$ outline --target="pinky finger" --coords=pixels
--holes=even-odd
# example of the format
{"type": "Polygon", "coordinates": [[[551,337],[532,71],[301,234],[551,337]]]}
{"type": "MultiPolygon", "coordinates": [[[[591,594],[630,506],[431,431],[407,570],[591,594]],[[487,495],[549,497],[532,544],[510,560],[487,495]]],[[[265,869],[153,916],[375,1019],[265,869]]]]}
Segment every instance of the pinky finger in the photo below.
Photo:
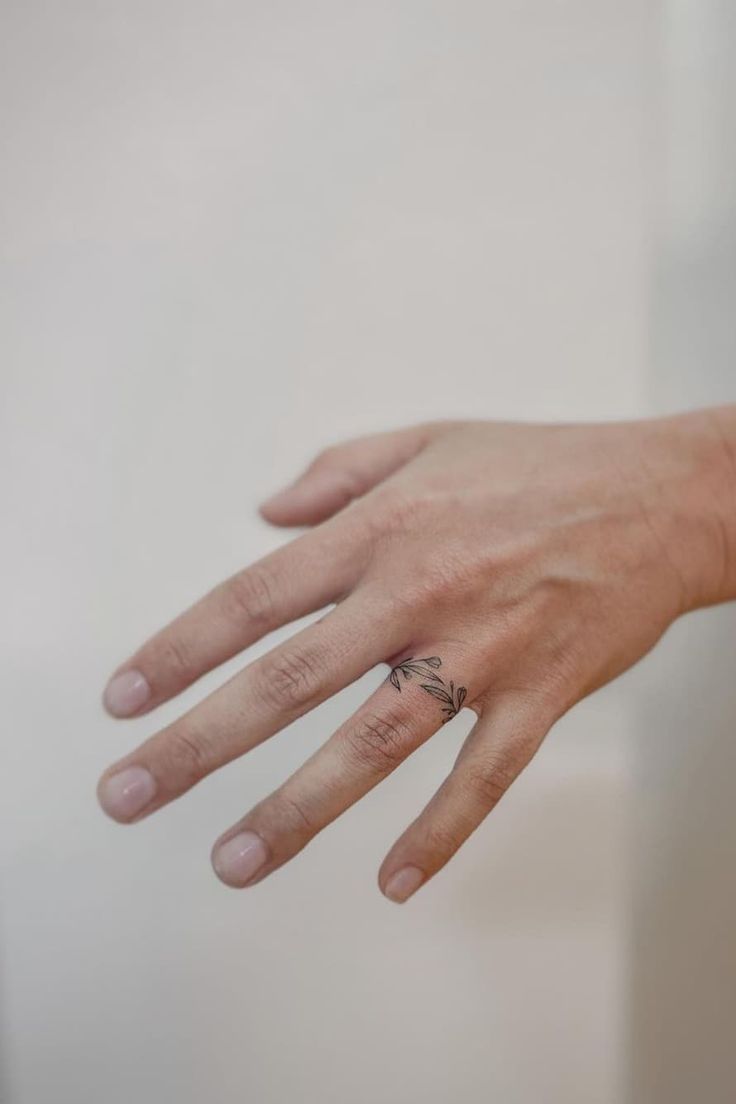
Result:
{"type": "Polygon", "coordinates": [[[492,699],[468,736],[453,769],[429,803],[394,846],[382,864],[378,878],[381,891],[392,901],[403,903],[443,867],[482,822],[534,755],[558,715],[540,698],[515,691],[497,695],[492,699]]]}

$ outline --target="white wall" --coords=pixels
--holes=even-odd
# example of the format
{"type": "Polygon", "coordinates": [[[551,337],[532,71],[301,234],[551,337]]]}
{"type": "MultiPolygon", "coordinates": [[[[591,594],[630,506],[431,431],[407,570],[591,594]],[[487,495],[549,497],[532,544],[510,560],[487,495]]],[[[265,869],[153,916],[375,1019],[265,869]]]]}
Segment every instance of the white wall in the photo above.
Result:
{"type": "MultiPolygon", "coordinates": [[[[736,877],[733,870],[736,851],[736,768],[734,654],[736,609],[731,605],[684,619],[669,633],[649,663],[631,680],[632,700],[639,699],[636,739],[632,880],[633,894],[629,1035],[630,1104],[731,1104],[736,1097],[736,1060],[733,1043],[736,1018],[736,877]]],[[[736,401],[736,9],[730,0],[670,0],[665,28],[663,140],[658,211],[650,402],[658,410],[736,401]]]]}
{"type": "Polygon", "coordinates": [[[154,728],[152,719],[119,726],[102,716],[97,697],[108,671],[149,632],[219,578],[283,540],[254,518],[254,504],[329,440],[445,414],[536,418],[629,416],[645,407],[651,246],[650,141],[654,123],[655,6],[632,0],[281,2],[137,0],[124,3],[4,0],[0,38],[2,462],[3,567],[2,944],[5,1096],[6,1104],[254,1103],[447,1104],[619,1104],[623,1085],[627,871],[628,737],[636,723],[625,680],[588,701],[562,722],[528,773],[445,874],[402,911],[383,901],[373,883],[382,855],[447,770],[467,723],[462,718],[277,876],[243,895],[223,889],[207,867],[211,840],[306,757],[384,674],[378,671],[149,822],[125,831],[102,818],[93,799],[97,772],[154,728]]]}

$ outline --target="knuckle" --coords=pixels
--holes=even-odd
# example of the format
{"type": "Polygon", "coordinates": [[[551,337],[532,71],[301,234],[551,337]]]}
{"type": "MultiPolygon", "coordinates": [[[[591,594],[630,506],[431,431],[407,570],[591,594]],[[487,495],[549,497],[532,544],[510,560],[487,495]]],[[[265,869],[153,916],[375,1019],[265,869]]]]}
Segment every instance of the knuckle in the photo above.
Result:
{"type": "Polygon", "coordinates": [[[285,790],[281,790],[272,795],[269,816],[269,820],[283,832],[285,828],[295,831],[300,835],[312,836],[315,832],[316,827],[302,800],[285,790]]]}
{"type": "Polygon", "coordinates": [[[524,687],[517,693],[517,705],[530,718],[534,717],[534,723],[527,722],[526,728],[531,728],[535,731],[540,728],[549,728],[565,709],[571,691],[576,683],[561,669],[550,664],[546,674],[538,677],[535,683],[524,687]]]}
{"type": "Polygon", "coordinates": [[[501,706],[515,718],[517,733],[513,742],[521,755],[525,754],[525,749],[534,749],[546,733],[565,711],[570,697],[570,690],[573,684],[568,685],[564,679],[558,677],[551,664],[546,672],[519,680],[506,680],[494,691],[488,693],[483,704],[501,706]]]}
{"type": "Polygon", "coordinates": [[[198,735],[180,723],[165,735],[164,754],[166,772],[177,780],[177,788],[186,787],[193,784],[211,771],[212,767],[211,756],[206,742],[198,735]]]}
{"type": "Polygon", "coordinates": [[[454,564],[448,558],[443,561],[433,558],[423,564],[420,576],[414,583],[415,600],[419,605],[428,604],[433,607],[440,603],[444,604],[449,601],[459,602],[462,597],[463,578],[454,564]]]}
{"type": "Polygon", "coordinates": [[[409,721],[399,712],[395,710],[380,714],[367,714],[360,718],[357,723],[349,728],[346,735],[346,742],[349,755],[363,766],[367,766],[372,772],[389,773],[404,760],[415,742],[409,721]]]}
{"type": "Polygon", "coordinates": [[[423,845],[428,854],[444,858],[453,855],[462,841],[461,832],[448,821],[437,821],[427,826],[424,832],[423,845]]]}
{"type": "Polygon", "coordinates": [[[246,620],[249,624],[262,627],[270,625],[274,622],[275,600],[275,588],[269,572],[263,565],[255,565],[237,574],[225,584],[225,594],[226,604],[236,620],[246,620]]]}
{"type": "Polygon", "coordinates": [[[353,494],[353,517],[361,523],[365,541],[374,549],[391,547],[395,541],[411,528],[411,521],[414,511],[411,497],[390,482],[384,482],[363,493],[353,494]]]}
{"type": "Polygon", "coordinates": [[[478,800],[485,807],[493,807],[507,791],[514,780],[517,772],[510,763],[495,757],[488,757],[475,763],[469,768],[466,781],[467,788],[474,798],[478,800]]]}
{"type": "Polygon", "coordinates": [[[307,705],[316,700],[322,681],[321,662],[316,653],[306,649],[293,647],[278,650],[263,657],[260,662],[257,692],[269,708],[286,709],[307,705]]]}
{"type": "Polygon", "coordinates": [[[371,493],[371,500],[374,511],[380,519],[383,528],[388,532],[405,527],[410,516],[416,510],[414,500],[393,483],[387,481],[378,485],[371,493]]]}
{"type": "Polygon", "coordinates": [[[194,668],[194,663],[190,647],[183,636],[176,634],[169,634],[159,644],[155,661],[155,666],[162,668],[176,679],[186,678],[194,668]]]}

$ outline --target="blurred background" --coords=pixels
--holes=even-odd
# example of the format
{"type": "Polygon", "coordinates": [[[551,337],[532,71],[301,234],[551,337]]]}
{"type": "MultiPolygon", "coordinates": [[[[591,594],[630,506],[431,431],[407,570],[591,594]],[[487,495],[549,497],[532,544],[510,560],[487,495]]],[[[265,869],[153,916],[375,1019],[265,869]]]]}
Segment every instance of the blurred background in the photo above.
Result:
{"type": "Polygon", "coordinates": [[[207,860],[213,838],[293,770],[386,674],[377,670],[150,821],[125,830],[102,817],[93,790],[103,767],[232,673],[238,660],[150,718],[121,725],[103,716],[98,698],[107,675],[143,638],[218,580],[286,539],[256,518],[255,505],[327,444],[360,433],[443,416],[567,420],[629,417],[736,398],[736,17],[731,0],[372,0],[368,3],[231,0],[1,0],[0,19],[0,492],[3,597],[0,879],[0,1098],[4,1104],[291,1104],[539,1104],[730,1104],[736,1096],[733,1026],[736,1015],[733,609],[708,610],[678,623],[652,657],[559,722],[530,769],[446,871],[403,910],[386,903],[374,884],[381,858],[448,769],[470,722],[462,716],[273,879],[239,895],[216,882],[207,860]]]}

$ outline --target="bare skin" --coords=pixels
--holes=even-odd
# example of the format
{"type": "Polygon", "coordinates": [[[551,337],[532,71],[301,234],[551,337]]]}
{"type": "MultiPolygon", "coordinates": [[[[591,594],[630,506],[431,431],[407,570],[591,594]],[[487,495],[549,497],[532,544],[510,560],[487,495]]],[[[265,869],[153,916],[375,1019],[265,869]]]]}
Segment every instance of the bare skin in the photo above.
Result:
{"type": "Polygon", "coordinates": [[[601,425],[526,425],[477,421],[438,422],[343,443],[321,454],[295,484],[260,507],[263,517],[277,526],[308,526],[308,531],[220,585],[142,646],[115,674],[105,693],[106,706],[115,716],[141,716],[276,628],[329,606],[327,614],[242,669],[234,678],[105,772],[97,789],[101,805],[116,821],[136,822],[178,797],[202,778],[271,736],[381,662],[390,664],[391,675],[297,772],[220,838],[213,849],[213,867],[224,882],[235,887],[254,884],[296,855],[320,831],[385,777],[461,708],[471,708],[478,717],[447,780],[390,851],[379,871],[379,886],[391,900],[404,901],[446,864],[527,764],[552,726],[570,707],[641,659],[679,615],[736,597],[736,406],[664,419],[601,425]]]}

